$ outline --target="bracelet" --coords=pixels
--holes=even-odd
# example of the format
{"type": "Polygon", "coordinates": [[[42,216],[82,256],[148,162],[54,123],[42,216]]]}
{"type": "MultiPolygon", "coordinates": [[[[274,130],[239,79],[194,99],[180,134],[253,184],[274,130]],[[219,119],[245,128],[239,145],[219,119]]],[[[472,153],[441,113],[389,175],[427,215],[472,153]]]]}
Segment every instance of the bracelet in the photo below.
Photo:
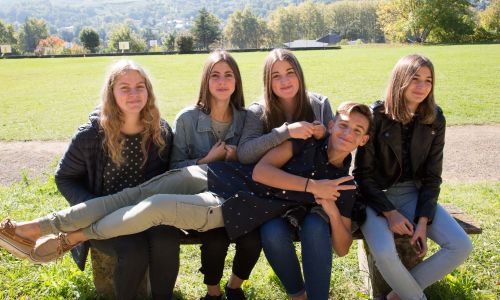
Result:
{"type": "Polygon", "coordinates": [[[305,185],[304,192],[307,192],[308,182],[309,184],[310,178],[307,178],[305,185]]]}

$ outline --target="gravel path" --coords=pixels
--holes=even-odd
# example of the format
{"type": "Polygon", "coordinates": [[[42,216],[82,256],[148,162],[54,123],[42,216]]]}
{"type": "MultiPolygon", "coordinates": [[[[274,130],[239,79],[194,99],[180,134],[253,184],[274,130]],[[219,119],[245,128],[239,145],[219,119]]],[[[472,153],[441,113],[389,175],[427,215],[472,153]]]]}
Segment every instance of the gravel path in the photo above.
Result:
{"type": "MultiPolygon", "coordinates": [[[[446,142],[444,155],[443,180],[448,181],[454,181],[469,182],[489,180],[500,180],[500,125],[485,125],[481,126],[455,126],[447,128],[446,142]]],[[[0,142],[0,185],[6,186],[21,179],[24,172],[29,178],[45,174],[51,174],[54,170],[54,164],[66,149],[68,141],[31,141],[29,142],[0,142]]]]}

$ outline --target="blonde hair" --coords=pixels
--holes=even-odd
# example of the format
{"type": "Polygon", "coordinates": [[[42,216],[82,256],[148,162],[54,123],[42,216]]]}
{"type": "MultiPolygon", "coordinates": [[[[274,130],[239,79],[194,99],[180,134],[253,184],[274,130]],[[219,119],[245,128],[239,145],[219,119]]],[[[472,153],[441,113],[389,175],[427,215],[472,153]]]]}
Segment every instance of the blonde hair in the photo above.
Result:
{"type": "Polygon", "coordinates": [[[418,107],[416,112],[419,116],[420,122],[426,124],[430,124],[436,119],[436,110],[437,106],[435,102],[433,91],[435,82],[434,69],[432,62],[427,58],[421,55],[415,54],[404,56],[399,60],[393,68],[389,83],[386,92],[384,105],[385,113],[392,119],[405,124],[410,122],[412,118],[412,114],[408,107],[404,94],[412,79],[421,67],[429,67],[432,77],[432,88],[428,95],[418,107]]]}
{"type": "Polygon", "coordinates": [[[244,99],[241,76],[237,63],[231,55],[227,51],[221,50],[214,50],[209,56],[205,63],[203,68],[198,100],[195,106],[204,112],[209,115],[211,110],[209,85],[210,75],[214,65],[220,62],[226,62],[234,74],[235,82],[235,89],[230,98],[230,101],[237,110],[242,110],[244,107],[244,99]]]}
{"type": "Polygon", "coordinates": [[[314,121],[314,113],[312,109],[306,89],[303,72],[299,62],[293,53],[288,50],[279,48],[271,51],[266,58],[263,71],[264,97],[265,104],[263,118],[266,132],[268,132],[275,128],[280,126],[287,121],[284,113],[279,104],[279,100],[272,90],[272,66],[278,61],[287,61],[293,68],[299,80],[299,89],[295,98],[295,109],[292,118],[292,122],[301,121],[306,121],[310,122],[314,121]]]}
{"type": "Polygon", "coordinates": [[[114,85],[119,78],[130,71],[136,71],[144,78],[146,89],[148,93],[147,103],[140,113],[140,121],[144,128],[141,134],[141,150],[144,156],[144,164],[147,158],[149,143],[152,141],[159,149],[159,154],[163,151],[166,145],[162,134],[162,130],[160,124],[160,113],[156,103],[156,99],[151,82],[147,73],[140,65],[131,60],[120,60],[112,65],[107,76],[106,76],[101,95],[100,126],[104,133],[103,146],[108,155],[116,165],[120,165],[124,163],[124,159],[122,155],[125,139],[120,130],[124,120],[124,115],[116,102],[113,91],[114,85]]]}

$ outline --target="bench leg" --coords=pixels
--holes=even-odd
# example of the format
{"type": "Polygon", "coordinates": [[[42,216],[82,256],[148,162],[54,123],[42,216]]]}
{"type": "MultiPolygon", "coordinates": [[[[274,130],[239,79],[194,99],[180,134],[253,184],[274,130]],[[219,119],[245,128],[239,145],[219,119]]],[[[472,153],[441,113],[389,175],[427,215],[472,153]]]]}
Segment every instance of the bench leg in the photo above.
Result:
{"type": "MultiPolygon", "coordinates": [[[[108,255],[97,249],[91,247],[91,253],[93,273],[93,279],[97,294],[101,297],[105,299],[114,299],[115,295],[113,277],[114,270],[116,262],[116,258],[108,255]]],[[[144,277],[144,278],[139,287],[137,297],[139,299],[147,299],[151,293],[150,290],[148,271],[144,277]]]]}
{"type": "MultiPolygon", "coordinates": [[[[363,280],[365,290],[371,298],[386,294],[391,291],[391,289],[382,276],[376,267],[374,259],[369,250],[368,246],[364,240],[358,240],[358,252],[357,250],[359,267],[363,280]]],[[[417,257],[411,244],[408,238],[397,238],[395,241],[397,251],[403,264],[407,269],[411,269],[423,260],[417,257]]]]}

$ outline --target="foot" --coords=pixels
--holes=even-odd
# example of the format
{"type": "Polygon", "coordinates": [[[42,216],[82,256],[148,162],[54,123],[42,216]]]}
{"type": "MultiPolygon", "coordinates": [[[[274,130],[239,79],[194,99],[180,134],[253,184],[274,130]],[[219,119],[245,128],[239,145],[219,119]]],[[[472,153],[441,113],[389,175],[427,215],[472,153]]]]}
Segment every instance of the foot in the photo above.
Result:
{"type": "Polygon", "coordinates": [[[25,238],[16,233],[16,222],[10,219],[7,219],[0,223],[0,246],[2,247],[18,258],[26,258],[30,259],[30,253],[35,245],[33,241],[25,238]]]}
{"type": "Polygon", "coordinates": [[[67,234],[61,233],[57,236],[48,236],[44,238],[38,240],[35,246],[30,254],[31,259],[37,263],[47,263],[55,260],[61,257],[66,253],[76,246],[78,244],[72,244],[67,240],[67,234]]]}
{"type": "Polygon", "coordinates": [[[227,300],[246,300],[246,298],[242,288],[234,288],[236,289],[230,288],[226,285],[224,289],[225,291],[225,295],[227,300]]]}

